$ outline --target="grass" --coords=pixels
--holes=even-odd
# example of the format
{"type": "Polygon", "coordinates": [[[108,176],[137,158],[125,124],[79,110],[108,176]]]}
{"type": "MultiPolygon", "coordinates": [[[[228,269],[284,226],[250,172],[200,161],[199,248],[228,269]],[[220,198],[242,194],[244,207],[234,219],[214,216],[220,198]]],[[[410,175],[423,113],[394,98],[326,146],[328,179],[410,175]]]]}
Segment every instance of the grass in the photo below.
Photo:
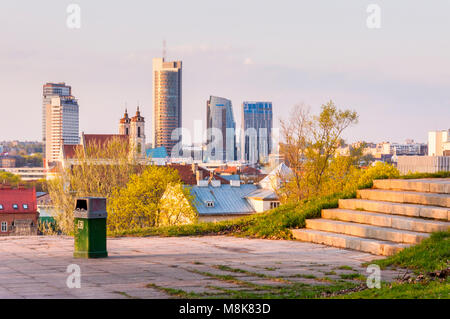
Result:
{"type": "Polygon", "coordinates": [[[314,275],[310,274],[297,274],[295,275],[290,276],[292,277],[301,278],[310,279],[314,279],[318,278],[314,275]]]}
{"type": "Polygon", "coordinates": [[[355,279],[360,280],[362,281],[366,279],[365,276],[362,275],[358,273],[351,273],[349,274],[341,274],[339,275],[341,279],[355,279]]]}
{"type": "Polygon", "coordinates": [[[391,284],[383,283],[380,289],[367,289],[357,292],[338,296],[333,298],[352,299],[450,299],[450,279],[442,282],[437,280],[421,283],[395,283],[391,284]]]}
{"type": "Polygon", "coordinates": [[[251,276],[268,279],[275,281],[282,282],[288,282],[288,281],[282,278],[268,275],[266,274],[258,273],[238,268],[233,268],[228,266],[222,265],[217,265],[213,266],[213,267],[220,270],[225,271],[236,273],[240,273],[245,274],[251,276]]]}
{"type": "Polygon", "coordinates": [[[112,293],[115,293],[123,296],[129,299],[141,299],[137,297],[134,297],[130,295],[125,292],[119,291],[115,291],[112,293]]]}
{"type": "Polygon", "coordinates": [[[345,265],[341,266],[340,266],[335,269],[344,270],[353,270],[353,268],[349,266],[345,265]]]}
{"type": "Polygon", "coordinates": [[[379,265],[382,269],[391,266],[411,269],[416,273],[439,271],[448,267],[450,262],[450,231],[440,232],[432,233],[430,237],[424,240],[418,245],[409,247],[390,257],[380,260],[372,262],[379,265]]]}
{"type": "Polygon", "coordinates": [[[183,290],[164,287],[152,283],[146,285],[147,288],[151,288],[159,290],[164,292],[171,296],[175,297],[184,298],[198,298],[202,296],[202,294],[187,292],[183,290]]]}

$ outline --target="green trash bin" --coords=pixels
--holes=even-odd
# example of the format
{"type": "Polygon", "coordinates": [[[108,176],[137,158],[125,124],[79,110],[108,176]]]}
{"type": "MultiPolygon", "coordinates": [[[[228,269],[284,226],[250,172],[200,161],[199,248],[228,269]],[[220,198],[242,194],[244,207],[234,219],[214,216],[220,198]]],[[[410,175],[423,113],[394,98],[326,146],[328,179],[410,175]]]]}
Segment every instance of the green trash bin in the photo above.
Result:
{"type": "Polygon", "coordinates": [[[107,218],[106,205],[106,198],[100,198],[86,197],[76,199],[76,207],[74,213],[74,258],[104,258],[108,256],[106,244],[106,222],[107,218]]]}

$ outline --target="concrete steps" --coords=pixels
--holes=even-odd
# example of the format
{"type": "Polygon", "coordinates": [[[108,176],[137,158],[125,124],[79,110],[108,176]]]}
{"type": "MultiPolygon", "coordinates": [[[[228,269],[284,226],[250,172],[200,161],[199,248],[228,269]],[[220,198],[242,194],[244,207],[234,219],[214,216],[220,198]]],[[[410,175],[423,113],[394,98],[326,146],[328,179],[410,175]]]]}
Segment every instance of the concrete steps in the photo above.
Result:
{"type": "Polygon", "coordinates": [[[374,188],[357,191],[357,199],[345,199],[339,201],[339,209],[322,209],[322,219],[306,219],[306,229],[292,229],[292,235],[299,240],[342,248],[353,249],[380,255],[391,255],[413,244],[418,244],[433,232],[450,230],[450,178],[446,179],[402,180],[382,180],[374,181],[374,188]]]}
{"type": "Polygon", "coordinates": [[[343,209],[358,210],[377,212],[388,214],[407,216],[450,221],[450,209],[441,207],[413,204],[397,203],[391,202],[370,200],[358,199],[341,199],[339,202],[339,207],[343,209]]]}
{"type": "Polygon", "coordinates": [[[414,244],[420,243],[420,241],[430,236],[426,233],[414,232],[390,228],[357,223],[340,221],[321,218],[322,219],[312,219],[306,220],[306,228],[310,229],[337,233],[361,237],[366,238],[370,238],[399,243],[414,244]]]}
{"type": "Polygon", "coordinates": [[[421,192],[407,191],[400,191],[377,189],[363,189],[357,191],[357,197],[363,199],[385,201],[401,203],[405,203],[425,205],[429,205],[443,207],[450,207],[450,196],[447,194],[442,194],[421,192]]]}
{"type": "Polygon", "coordinates": [[[372,239],[363,238],[341,234],[307,229],[294,229],[292,230],[293,235],[297,240],[316,243],[341,248],[357,250],[377,255],[389,256],[396,253],[409,246],[409,245],[390,242],[372,239]]]}
{"type": "Polygon", "coordinates": [[[439,193],[444,194],[450,194],[450,183],[448,183],[448,179],[413,179],[409,180],[403,179],[389,179],[387,180],[374,180],[373,185],[374,189],[397,190],[423,192],[439,193]]]}
{"type": "Polygon", "coordinates": [[[407,230],[407,231],[431,233],[431,232],[444,231],[448,230],[450,224],[446,222],[431,220],[426,220],[419,218],[406,217],[380,213],[345,209],[326,209],[322,211],[322,218],[333,220],[345,221],[383,227],[390,227],[394,229],[407,230]]]}

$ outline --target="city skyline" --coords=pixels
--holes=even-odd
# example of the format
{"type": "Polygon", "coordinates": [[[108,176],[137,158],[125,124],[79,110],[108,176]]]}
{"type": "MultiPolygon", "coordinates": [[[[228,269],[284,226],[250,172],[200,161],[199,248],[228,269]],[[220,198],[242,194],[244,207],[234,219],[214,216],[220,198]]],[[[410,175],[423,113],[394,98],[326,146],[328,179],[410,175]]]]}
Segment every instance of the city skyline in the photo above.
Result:
{"type": "Polygon", "coordinates": [[[349,142],[360,140],[402,142],[409,137],[421,143],[426,141],[428,131],[448,129],[450,114],[449,80],[450,76],[450,40],[439,35],[450,26],[444,14],[450,10],[450,4],[442,1],[440,6],[425,6],[417,1],[399,1],[395,3],[382,3],[382,27],[378,30],[369,30],[365,23],[367,2],[350,1],[339,5],[327,1],[325,7],[303,2],[278,4],[262,3],[256,8],[247,2],[239,7],[232,1],[227,8],[215,3],[206,3],[187,17],[182,12],[187,5],[181,2],[173,20],[165,12],[166,4],[154,4],[160,14],[152,19],[144,19],[151,5],[128,6],[124,4],[108,4],[108,15],[102,10],[106,2],[79,1],[82,11],[82,27],[78,31],[66,28],[66,4],[45,5],[24,1],[0,4],[0,32],[5,44],[0,50],[2,96],[6,115],[0,119],[0,140],[40,140],[42,127],[39,121],[42,83],[63,81],[70,84],[80,102],[80,130],[96,133],[113,132],[118,113],[123,112],[126,103],[129,107],[139,104],[148,121],[146,135],[152,137],[153,101],[151,86],[152,58],[161,56],[163,38],[167,40],[167,59],[183,61],[183,126],[192,130],[195,120],[204,121],[204,101],[211,95],[225,96],[233,102],[236,123],[242,123],[238,106],[245,100],[268,100],[274,103],[274,127],[279,126],[279,121],[295,104],[304,103],[311,106],[314,113],[318,113],[320,105],[331,99],[341,108],[352,108],[360,114],[360,122],[343,136],[349,142]],[[240,24],[241,19],[252,17],[253,9],[259,18],[251,24],[240,24]],[[28,23],[18,25],[15,17],[23,17],[28,23]],[[224,18],[230,22],[225,25],[211,23],[224,18]],[[13,28],[17,31],[12,38],[6,30],[13,28]],[[41,35],[38,41],[33,32],[41,35]],[[198,20],[203,23],[187,23],[198,20]],[[314,27],[315,33],[307,32],[314,27]],[[100,123],[94,120],[103,117],[100,123]]]}

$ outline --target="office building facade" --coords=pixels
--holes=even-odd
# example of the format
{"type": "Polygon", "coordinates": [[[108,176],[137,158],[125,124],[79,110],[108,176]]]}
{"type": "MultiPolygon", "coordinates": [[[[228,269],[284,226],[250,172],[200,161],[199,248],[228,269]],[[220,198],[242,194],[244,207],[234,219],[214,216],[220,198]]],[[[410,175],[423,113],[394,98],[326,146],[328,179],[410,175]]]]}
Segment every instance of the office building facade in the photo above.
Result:
{"type": "Polygon", "coordinates": [[[248,101],[242,103],[242,116],[241,139],[241,147],[242,159],[250,163],[263,162],[267,162],[269,154],[272,152],[272,135],[273,121],[272,102],[246,102],[248,101]]]}
{"type": "Polygon", "coordinates": [[[207,102],[207,143],[206,160],[231,161],[236,160],[236,126],[232,106],[232,102],[229,100],[224,98],[213,96],[211,96],[207,102]]]}
{"type": "Polygon", "coordinates": [[[71,86],[66,85],[63,81],[59,83],[47,83],[43,85],[43,93],[42,116],[42,138],[44,146],[43,153],[46,153],[45,149],[46,143],[46,106],[51,103],[51,98],[55,96],[71,96],[71,86]]]}
{"type": "Polygon", "coordinates": [[[47,166],[59,160],[61,150],[63,145],[75,145],[79,144],[79,108],[78,101],[72,96],[52,96],[50,101],[46,106],[46,136],[45,159],[47,166]]]}
{"type": "Polygon", "coordinates": [[[153,61],[153,105],[154,109],[153,116],[153,148],[165,147],[167,152],[170,156],[175,145],[180,141],[181,137],[172,138],[172,133],[177,129],[182,127],[182,61],[167,62],[162,58],[155,58],[153,61]]]}

